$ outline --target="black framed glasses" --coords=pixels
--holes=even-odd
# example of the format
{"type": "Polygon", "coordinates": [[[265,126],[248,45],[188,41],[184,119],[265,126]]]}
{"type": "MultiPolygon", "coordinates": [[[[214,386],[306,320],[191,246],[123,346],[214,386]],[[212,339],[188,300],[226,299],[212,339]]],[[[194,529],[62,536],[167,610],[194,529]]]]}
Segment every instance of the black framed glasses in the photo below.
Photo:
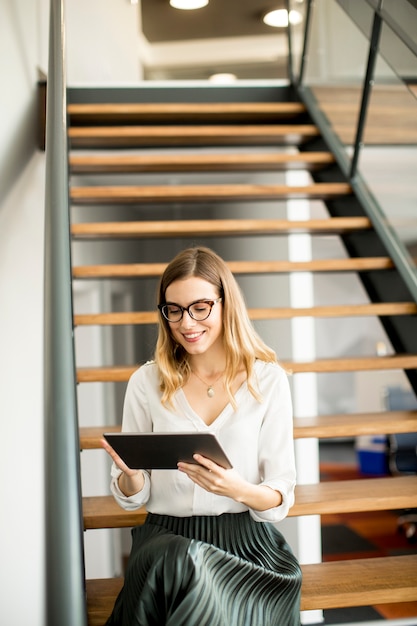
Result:
{"type": "Polygon", "coordinates": [[[222,301],[221,297],[214,300],[199,300],[192,303],[188,307],[183,307],[175,303],[167,303],[158,305],[158,308],[165,319],[169,322],[179,322],[183,317],[184,311],[186,311],[190,317],[196,321],[202,321],[206,319],[210,316],[213,306],[222,301]]]}

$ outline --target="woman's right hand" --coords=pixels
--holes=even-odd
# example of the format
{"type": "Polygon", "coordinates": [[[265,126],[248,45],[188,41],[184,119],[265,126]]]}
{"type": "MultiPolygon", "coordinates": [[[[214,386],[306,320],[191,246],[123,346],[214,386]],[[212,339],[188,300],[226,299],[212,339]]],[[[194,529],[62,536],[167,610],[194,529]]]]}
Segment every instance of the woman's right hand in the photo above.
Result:
{"type": "Polygon", "coordinates": [[[142,470],[132,469],[127,466],[121,458],[105,439],[101,439],[101,444],[105,451],[109,454],[116,466],[120,469],[122,473],[119,477],[118,481],[119,487],[124,494],[128,497],[137,493],[143,489],[145,483],[145,479],[142,470]]]}

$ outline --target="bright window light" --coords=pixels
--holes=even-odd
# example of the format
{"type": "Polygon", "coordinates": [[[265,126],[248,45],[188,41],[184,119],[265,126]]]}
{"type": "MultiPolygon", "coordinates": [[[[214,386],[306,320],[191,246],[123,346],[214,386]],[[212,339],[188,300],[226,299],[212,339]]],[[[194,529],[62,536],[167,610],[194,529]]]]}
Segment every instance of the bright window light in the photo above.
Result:
{"type": "Polygon", "coordinates": [[[201,8],[208,5],[208,0],[170,0],[170,5],[174,8],[185,10],[193,10],[201,8]]]}
{"type": "MultiPolygon", "coordinates": [[[[278,28],[288,27],[288,13],[286,9],[280,9],[271,11],[266,14],[263,19],[264,23],[270,26],[278,28]]],[[[302,20],[302,16],[300,12],[291,9],[289,16],[290,16],[290,23],[294,25],[299,24],[302,20]]]]}

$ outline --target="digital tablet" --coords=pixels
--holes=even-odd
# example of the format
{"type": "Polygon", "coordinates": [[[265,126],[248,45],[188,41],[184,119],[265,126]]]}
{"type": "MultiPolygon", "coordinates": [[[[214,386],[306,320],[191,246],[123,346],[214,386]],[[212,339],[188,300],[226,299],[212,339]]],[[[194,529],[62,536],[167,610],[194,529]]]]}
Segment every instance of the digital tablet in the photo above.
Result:
{"type": "Polygon", "coordinates": [[[133,469],[176,469],[178,462],[196,463],[192,456],[198,453],[213,461],[217,464],[227,469],[233,467],[214,434],[210,433],[127,433],[123,433],[104,433],[104,437],[107,441],[129,467],[133,469]]]}

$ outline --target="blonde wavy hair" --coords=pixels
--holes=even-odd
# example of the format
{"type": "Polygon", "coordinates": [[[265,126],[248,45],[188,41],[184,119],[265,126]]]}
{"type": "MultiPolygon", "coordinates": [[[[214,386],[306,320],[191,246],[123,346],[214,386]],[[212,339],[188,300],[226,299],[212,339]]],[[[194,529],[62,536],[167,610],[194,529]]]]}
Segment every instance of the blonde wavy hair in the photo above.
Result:
{"type": "MultiPolygon", "coordinates": [[[[261,398],[252,383],[252,379],[255,360],[259,359],[266,362],[277,363],[275,352],[265,344],[254,329],[249,318],[242,293],[233,275],[223,259],[210,249],[205,247],[194,247],[181,251],[167,266],[160,280],[158,292],[158,305],[165,303],[165,294],[169,285],[175,281],[195,277],[205,280],[213,285],[222,299],[223,311],[223,340],[226,354],[225,385],[232,406],[236,409],[236,402],[231,389],[235,377],[242,368],[246,371],[249,391],[261,402],[261,398]]],[[[159,369],[161,380],[162,404],[171,405],[174,393],[186,383],[191,373],[188,353],[174,340],[167,320],[159,312],[159,329],[154,358],[159,369]]]]}

